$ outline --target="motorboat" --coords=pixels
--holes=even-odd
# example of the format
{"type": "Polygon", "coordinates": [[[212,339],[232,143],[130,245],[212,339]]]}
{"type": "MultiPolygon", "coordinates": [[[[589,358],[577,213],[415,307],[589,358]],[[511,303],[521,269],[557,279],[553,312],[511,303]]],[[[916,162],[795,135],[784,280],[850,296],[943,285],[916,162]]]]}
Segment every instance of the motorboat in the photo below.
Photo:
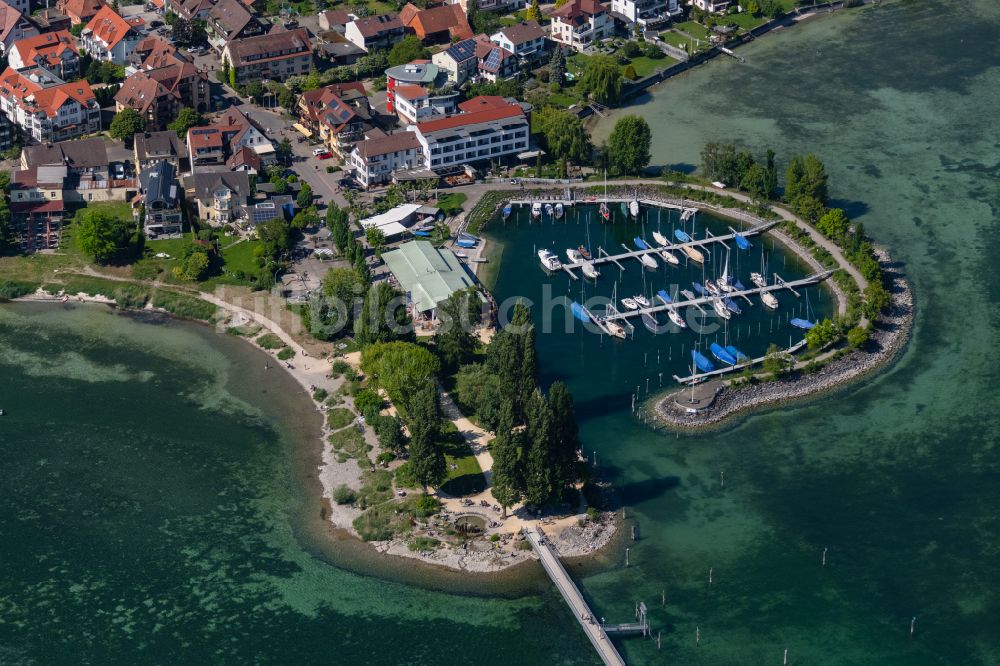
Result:
{"type": "Polygon", "coordinates": [[[554,212],[554,218],[558,219],[562,218],[564,214],[564,207],[562,203],[555,203],[554,212]]]}
{"type": "Polygon", "coordinates": [[[640,208],[639,204],[637,200],[632,200],[629,204],[629,212],[631,216],[635,218],[638,217],[640,208]]]}
{"type": "Polygon", "coordinates": [[[566,252],[567,257],[570,264],[580,263],[584,261],[582,254],[576,249],[568,248],[566,252]]]}
{"type": "Polygon", "coordinates": [[[645,296],[641,295],[636,295],[631,298],[642,308],[649,308],[651,304],[649,300],[645,296]]]}
{"type": "Polygon", "coordinates": [[[582,245],[577,248],[577,250],[584,259],[589,260],[592,258],[591,253],[582,245]]]}
{"type": "Polygon", "coordinates": [[[542,206],[539,202],[532,203],[531,212],[532,219],[541,217],[542,210],[542,206]]]}
{"type": "Polygon", "coordinates": [[[762,288],[767,286],[767,281],[761,273],[755,272],[751,272],[750,277],[752,282],[758,287],[762,288]]]}
{"type": "Polygon", "coordinates": [[[470,234],[462,232],[458,234],[456,241],[456,245],[466,249],[475,247],[479,244],[480,240],[479,238],[470,234]]]}
{"type": "Polygon", "coordinates": [[[721,299],[715,298],[712,302],[713,307],[717,315],[721,318],[727,320],[731,318],[731,312],[726,306],[721,299]]]}
{"type": "Polygon", "coordinates": [[[512,208],[510,204],[503,206],[502,212],[502,216],[503,220],[508,219],[512,212],[512,208]]]}
{"type": "Polygon", "coordinates": [[[675,308],[671,307],[667,309],[667,313],[670,321],[680,328],[686,328],[687,326],[685,321],[680,315],[675,308]]]}
{"type": "Polygon", "coordinates": [[[734,232],[734,239],[736,244],[739,249],[744,250],[751,248],[751,243],[741,234],[737,232],[734,232]]]}
{"type": "Polygon", "coordinates": [[[779,308],[779,304],[778,300],[772,293],[768,292],[761,292],[760,297],[763,305],[768,308],[773,310],[777,310],[779,308]]]}
{"type": "Polygon", "coordinates": [[[581,265],[581,270],[585,277],[592,279],[597,279],[600,275],[600,271],[595,267],[593,263],[587,261],[581,265]]]}
{"type": "Polygon", "coordinates": [[[611,336],[621,339],[626,339],[626,332],[623,326],[614,321],[605,321],[604,324],[611,336]]]}
{"type": "Polygon", "coordinates": [[[621,299],[621,304],[629,310],[635,310],[639,309],[639,304],[632,298],[626,297],[621,299]]]}
{"type": "Polygon", "coordinates": [[[670,245],[668,238],[659,232],[655,231],[651,233],[656,243],[661,246],[666,246],[670,245]]]}
{"type": "Polygon", "coordinates": [[[570,248],[565,251],[570,264],[579,264],[584,276],[593,279],[599,277],[600,273],[590,261],[581,254],[580,250],[570,248]]]}
{"type": "Polygon", "coordinates": [[[601,202],[599,209],[599,213],[602,218],[606,221],[610,221],[610,211],[608,207],[606,202],[601,202]]]}
{"type": "Polygon", "coordinates": [[[561,262],[556,254],[546,249],[538,250],[538,257],[544,269],[551,271],[556,271],[562,268],[561,262]]]}
{"type": "Polygon", "coordinates": [[[545,203],[544,208],[546,215],[550,217],[550,218],[554,216],[554,209],[551,203],[545,203]]]}

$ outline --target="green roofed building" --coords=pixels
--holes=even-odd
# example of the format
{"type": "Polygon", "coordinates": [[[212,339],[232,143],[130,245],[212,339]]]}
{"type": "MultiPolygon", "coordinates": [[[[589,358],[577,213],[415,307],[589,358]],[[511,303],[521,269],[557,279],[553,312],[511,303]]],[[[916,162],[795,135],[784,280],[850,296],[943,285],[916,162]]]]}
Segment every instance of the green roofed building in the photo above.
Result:
{"type": "Polygon", "coordinates": [[[454,293],[474,286],[474,280],[452,251],[445,249],[437,249],[429,241],[411,241],[403,244],[397,249],[384,253],[382,257],[402,290],[407,293],[417,312],[431,314],[435,307],[454,293]]]}

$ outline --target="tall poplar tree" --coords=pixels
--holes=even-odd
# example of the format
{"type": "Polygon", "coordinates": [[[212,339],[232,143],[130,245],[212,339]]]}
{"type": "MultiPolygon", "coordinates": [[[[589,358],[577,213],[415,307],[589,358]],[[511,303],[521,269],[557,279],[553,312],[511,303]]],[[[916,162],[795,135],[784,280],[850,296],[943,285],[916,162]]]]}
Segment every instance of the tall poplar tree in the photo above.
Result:
{"type": "Polygon", "coordinates": [[[425,491],[428,485],[436,485],[446,477],[446,466],[444,454],[440,442],[441,415],[437,392],[433,381],[428,381],[415,391],[410,401],[410,414],[409,427],[411,435],[410,446],[410,461],[416,478],[421,484],[425,491]]]}
{"type": "Polygon", "coordinates": [[[581,447],[573,399],[566,385],[561,380],[550,385],[548,401],[552,414],[552,434],[555,481],[559,492],[575,483],[579,477],[579,455],[581,447]]]}
{"type": "Polygon", "coordinates": [[[503,518],[507,517],[507,509],[521,499],[523,480],[519,433],[514,431],[514,415],[512,402],[509,398],[503,401],[500,411],[499,424],[496,431],[496,436],[490,447],[493,461],[491,486],[493,495],[503,510],[503,518]]]}
{"type": "Polygon", "coordinates": [[[524,495],[526,503],[535,506],[541,506],[549,502],[555,495],[556,487],[554,470],[555,460],[553,448],[553,416],[551,408],[539,389],[535,389],[525,406],[527,450],[525,466],[524,495]]]}

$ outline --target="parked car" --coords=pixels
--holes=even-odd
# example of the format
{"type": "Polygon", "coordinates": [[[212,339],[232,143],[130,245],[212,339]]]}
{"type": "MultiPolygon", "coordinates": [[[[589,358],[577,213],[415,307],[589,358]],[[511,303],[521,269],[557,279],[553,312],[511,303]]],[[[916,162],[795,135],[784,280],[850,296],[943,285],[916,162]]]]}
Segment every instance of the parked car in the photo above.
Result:
{"type": "Polygon", "coordinates": [[[313,149],[312,154],[315,156],[319,156],[323,154],[328,152],[326,148],[321,147],[313,149]]]}
{"type": "Polygon", "coordinates": [[[331,152],[325,151],[315,155],[321,160],[332,159],[333,155],[331,152]]]}
{"type": "Polygon", "coordinates": [[[126,176],[125,165],[119,162],[113,164],[112,168],[112,172],[114,179],[119,180],[123,180],[126,176]]]}

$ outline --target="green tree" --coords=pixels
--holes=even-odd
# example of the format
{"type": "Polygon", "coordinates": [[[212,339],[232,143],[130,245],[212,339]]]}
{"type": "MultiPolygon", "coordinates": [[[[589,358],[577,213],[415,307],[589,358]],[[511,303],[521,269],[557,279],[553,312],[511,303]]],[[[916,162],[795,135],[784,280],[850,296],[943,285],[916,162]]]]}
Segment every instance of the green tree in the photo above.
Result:
{"type": "Polygon", "coordinates": [[[306,208],[312,205],[313,199],[313,191],[311,187],[308,183],[303,183],[296,197],[296,204],[301,208],[306,208]]]}
{"type": "Polygon", "coordinates": [[[579,462],[581,446],[573,399],[566,384],[558,380],[550,386],[548,400],[553,415],[552,430],[555,486],[560,492],[576,482],[579,477],[579,462]]]}
{"type": "Polygon", "coordinates": [[[765,168],[758,164],[754,163],[743,176],[739,184],[740,189],[746,192],[752,197],[755,202],[766,202],[768,198],[767,195],[767,172],[765,168]]]}
{"type": "Polygon", "coordinates": [[[647,122],[639,116],[629,114],[618,119],[608,140],[608,156],[612,172],[621,175],[637,175],[648,165],[651,158],[650,150],[651,144],[651,131],[647,122]]]}
{"type": "Polygon", "coordinates": [[[775,163],[775,154],[773,150],[768,149],[766,154],[765,165],[765,180],[766,198],[769,200],[776,196],[778,183],[777,175],[777,171],[775,163]]]}
{"type": "Polygon", "coordinates": [[[518,432],[515,431],[513,405],[511,400],[506,399],[500,409],[495,439],[489,444],[493,460],[491,489],[494,497],[503,509],[503,517],[506,518],[508,508],[521,499],[523,482],[522,476],[523,466],[518,432]]]}
{"type": "Polygon", "coordinates": [[[116,114],[110,125],[109,132],[112,137],[124,141],[131,141],[134,135],[143,131],[147,122],[140,113],[133,109],[127,107],[116,114]]]}
{"type": "Polygon", "coordinates": [[[367,292],[359,315],[355,321],[355,339],[360,345],[365,346],[377,343],[413,337],[413,327],[405,308],[405,296],[385,281],[380,281],[372,286],[367,292]]]}
{"type": "Polygon", "coordinates": [[[804,189],[803,193],[816,199],[821,203],[825,205],[828,198],[828,178],[822,161],[815,155],[810,154],[805,156],[803,161],[804,177],[801,184],[804,189]]]}
{"type": "Polygon", "coordinates": [[[193,251],[187,258],[184,263],[183,273],[185,278],[191,281],[197,281],[203,278],[209,268],[210,260],[206,251],[193,251]]]}
{"type": "Polygon", "coordinates": [[[411,435],[410,442],[410,460],[415,476],[426,492],[427,485],[438,485],[446,476],[446,466],[444,454],[440,443],[441,417],[437,391],[433,381],[426,380],[416,389],[410,401],[410,412],[409,427],[411,435]]]}
{"type": "Polygon", "coordinates": [[[564,53],[562,47],[557,45],[553,50],[549,65],[549,79],[550,83],[555,83],[562,87],[565,83],[565,78],[566,70],[564,53]]]}
{"type": "Polygon", "coordinates": [[[840,333],[839,328],[835,322],[829,318],[826,318],[816,324],[806,332],[805,337],[809,349],[819,349],[833,342],[839,337],[840,333]]]}
{"type": "Polygon", "coordinates": [[[265,256],[276,259],[283,253],[288,251],[291,247],[292,241],[289,225],[284,219],[274,218],[258,225],[257,230],[258,237],[261,241],[265,256]]]}
{"type": "Polygon", "coordinates": [[[801,195],[795,200],[794,204],[795,212],[807,222],[813,225],[817,224],[820,219],[826,212],[824,205],[814,197],[807,195],[801,195]]]}
{"type": "Polygon", "coordinates": [[[478,320],[481,301],[475,288],[455,292],[437,306],[439,324],[435,334],[436,349],[447,372],[456,372],[459,366],[470,358],[476,349],[477,339],[472,335],[471,330],[478,320]]]}
{"type": "Polygon", "coordinates": [[[383,450],[392,451],[398,454],[404,449],[406,441],[401,428],[401,422],[398,417],[385,415],[377,418],[374,423],[374,427],[380,446],[383,450]]]}
{"type": "Polygon", "coordinates": [[[263,85],[260,81],[249,81],[244,87],[242,92],[254,102],[259,104],[261,101],[265,92],[265,89],[263,85]]]}
{"type": "Polygon", "coordinates": [[[374,385],[384,390],[395,404],[409,410],[409,403],[418,388],[429,380],[433,380],[440,371],[440,363],[436,355],[425,347],[411,342],[399,341],[372,344],[362,349],[361,360],[361,368],[371,379],[374,385]]]}
{"type": "Polygon", "coordinates": [[[233,90],[237,90],[238,87],[237,82],[237,70],[235,67],[231,67],[228,73],[228,81],[229,85],[233,90]]]}
{"type": "Polygon", "coordinates": [[[279,142],[276,148],[276,156],[282,163],[286,164],[291,161],[293,153],[290,140],[286,137],[279,142]]]}
{"type": "Polygon", "coordinates": [[[368,227],[365,231],[366,240],[368,244],[373,250],[376,257],[381,257],[382,252],[386,246],[386,240],[384,232],[381,229],[374,227],[368,227]]]}
{"type": "Polygon", "coordinates": [[[577,86],[583,91],[587,92],[600,104],[611,105],[619,99],[623,86],[623,80],[621,70],[617,62],[608,56],[601,55],[591,57],[587,62],[577,86]]]}
{"type": "Polygon", "coordinates": [[[556,489],[554,444],[553,437],[553,416],[551,408],[539,389],[535,388],[525,406],[526,438],[527,451],[524,480],[524,497],[527,504],[535,506],[541,506],[549,502],[555,495],[556,489]]]}
{"type": "Polygon", "coordinates": [[[818,221],[816,226],[818,231],[828,238],[840,241],[846,236],[850,226],[850,222],[843,210],[839,208],[834,208],[828,210],[818,221]]]}
{"type": "Polygon", "coordinates": [[[623,71],[623,78],[631,81],[635,81],[638,77],[634,65],[630,64],[626,65],[623,71]]]}
{"type": "Polygon", "coordinates": [[[531,0],[530,7],[526,10],[525,15],[526,20],[541,21],[543,17],[540,8],[538,0],[531,0]]]}
{"type": "Polygon", "coordinates": [[[848,331],[847,336],[848,345],[853,349],[860,349],[866,345],[870,337],[867,329],[859,326],[855,326],[848,331]]]}
{"type": "Polygon", "coordinates": [[[510,392],[506,389],[498,376],[486,369],[483,364],[474,363],[461,366],[456,376],[456,386],[455,390],[458,400],[464,408],[473,410],[479,422],[483,428],[491,432],[496,432],[500,422],[500,409],[504,400],[511,400],[510,392]]]}
{"type": "Polygon", "coordinates": [[[188,107],[183,107],[178,113],[175,119],[167,125],[167,129],[176,133],[178,137],[185,139],[188,129],[201,125],[203,121],[201,116],[195,109],[188,107]]]}
{"type": "Polygon", "coordinates": [[[401,40],[395,43],[388,53],[388,65],[391,67],[408,63],[414,60],[429,58],[429,52],[424,46],[421,40],[415,35],[408,35],[401,40]]]}
{"type": "Polygon", "coordinates": [[[541,132],[545,140],[545,145],[550,155],[566,164],[567,162],[579,164],[585,161],[591,152],[591,147],[589,138],[581,120],[574,114],[552,107],[545,107],[536,114],[535,125],[541,132]]]}
{"type": "Polygon", "coordinates": [[[770,373],[773,379],[777,379],[785,370],[787,366],[787,355],[777,345],[772,343],[767,349],[767,353],[762,364],[762,368],[765,372],[770,373]]]}
{"type": "Polygon", "coordinates": [[[228,57],[224,57],[222,64],[222,70],[224,81],[230,81],[230,77],[231,69],[230,63],[228,57]]]}
{"type": "Polygon", "coordinates": [[[130,223],[114,215],[98,209],[83,209],[77,214],[75,234],[81,250],[96,263],[103,264],[123,259],[137,243],[138,239],[130,223]]]}

